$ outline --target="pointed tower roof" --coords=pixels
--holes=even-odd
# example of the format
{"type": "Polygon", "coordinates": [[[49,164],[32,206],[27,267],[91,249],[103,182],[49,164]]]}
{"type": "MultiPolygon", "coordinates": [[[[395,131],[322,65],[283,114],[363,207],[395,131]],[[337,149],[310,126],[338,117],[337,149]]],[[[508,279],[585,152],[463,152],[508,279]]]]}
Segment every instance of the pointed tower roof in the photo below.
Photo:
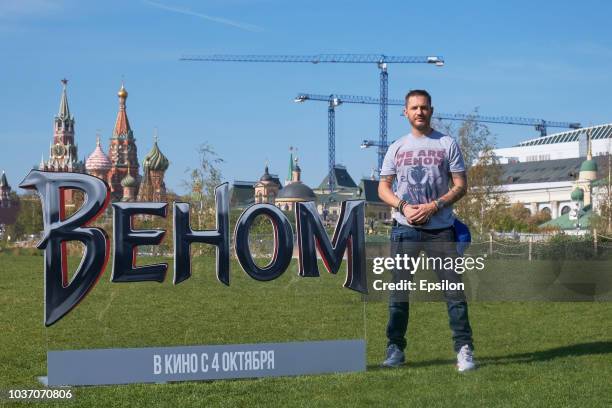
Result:
{"type": "Polygon", "coordinates": [[[294,170],[293,163],[294,163],[293,158],[293,148],[291,145],[289,149],[290,151],[290,156],[289,161],[288,174],[286,179],[286,183],[287,183],[291,182],[292,178],[293,170],[294,170]]]}
{"type": "Polygon", "coordinates": [[[161,152],[158,146],[157,141],[158,139],[156,134],[154,137],[154,142],[153,146],[151,150],[145,157],[143,162],[143,166],[145,169],[163,171],[167,170],[169,166],[169,162],[165,155],[161,152]]]}
{"type": "Polygon", "coordinates": [[[5,173],[4,169],[2,172],[2,175],[0,179],[0,187],[2,188],[6,188],[10,189],[10,185],[8,183],[5,173]]]}
{"type": "Polygon", "coordinates": [[[267,161],[266,163],[264,173],[260,178],[259,182],[260,181],[263,182],[268,182],[273,181],[273,179],[269,172],[269,167],[267,161]]]}
{"type": "Polygon", "coordinates": [[[126,111],[126,101],[128,94],[122,82],[120,90],[118,91],[119,103],[119,109],[115,125],[113,132],[113,138],[122,135],[128,136],[127,135],[131,134],[131,130],[129,122],[126,111]]]}
{"type": "Polygon", "coordinates": [[[70,113],[68,104],[67,91],[67,86],[68,80],[64,78],[61,81],[63,88],[59,109],[57,117],[63,120],[70,119],[70,113]]]}
{"type": "Polygon", "coordinates": [[[581,163],[579,178],[581,180],[592,180],[596,179],[598,167],[594,159],[593,161],[592,150],[591,133],[589,129],[587,132],[587,159],[581,163]]]}
{"type": "Polygon", "coordinates": [[[99,135],[98,134],[96,143],[96,147],[86,160],[85,166],[87,171],[106,170],[111,169],[112,165],[111,161],[102,149],[99,135]]]}

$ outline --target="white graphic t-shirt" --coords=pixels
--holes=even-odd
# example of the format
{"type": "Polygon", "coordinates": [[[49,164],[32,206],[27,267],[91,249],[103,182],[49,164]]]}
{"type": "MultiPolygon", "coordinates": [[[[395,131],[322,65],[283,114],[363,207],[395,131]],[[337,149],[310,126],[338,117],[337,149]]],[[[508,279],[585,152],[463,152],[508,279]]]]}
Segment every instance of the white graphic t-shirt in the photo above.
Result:
{"type": "MultiPolygon", "coordinates": [[[[409,134],[395,141],[389,148],[384,159],[380,176],[396,175],[395,193],[398,198],[403,199],[410,204],[417,204],[428,203],[442,196],[449,191],[450,172],[461,172],[465,171],[464,161],[459,147],[453,138],[434,130],[427,136],[416,136],[409,134]]],[[[453,226],[454,218],[452,206],[448,206],[434,213],[428,222],[418,226],[420,228],[435,229],[453,226]]],[[[399,224],[410,225],[403,215],[395,210],[393,217],[399,224]]]]}

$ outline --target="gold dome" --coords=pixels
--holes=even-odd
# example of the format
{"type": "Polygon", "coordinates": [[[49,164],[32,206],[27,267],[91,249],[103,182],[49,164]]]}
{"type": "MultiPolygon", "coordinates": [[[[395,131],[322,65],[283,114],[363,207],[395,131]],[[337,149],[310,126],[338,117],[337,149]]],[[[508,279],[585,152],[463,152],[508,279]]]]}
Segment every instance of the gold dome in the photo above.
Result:
{"type": "Polygon", "coordinates": [[[124,86],[122,83],[120,90],[118,92],[118,96],[121,98],[127,98],[128,94],[128,93],[124,87],[124,86]]]}

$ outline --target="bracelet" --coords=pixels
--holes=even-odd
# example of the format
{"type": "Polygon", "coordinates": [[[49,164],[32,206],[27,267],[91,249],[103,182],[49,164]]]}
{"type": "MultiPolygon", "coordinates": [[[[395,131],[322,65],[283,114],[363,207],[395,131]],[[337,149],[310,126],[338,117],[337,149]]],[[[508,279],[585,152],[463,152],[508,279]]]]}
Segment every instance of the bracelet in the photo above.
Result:
{"type": "Polygon", "coordinates": [[[401,199],[396,208],[397,212],[398,210],[403,216],[403,209],[407,203],[405,200],[401,199]]]}
{"type": "Polygon", "coordinates": [[[446,204],[446,202],[440,198],[435,200],[434,201],[434,202],[438,210],[445,208],[446,204]]]}

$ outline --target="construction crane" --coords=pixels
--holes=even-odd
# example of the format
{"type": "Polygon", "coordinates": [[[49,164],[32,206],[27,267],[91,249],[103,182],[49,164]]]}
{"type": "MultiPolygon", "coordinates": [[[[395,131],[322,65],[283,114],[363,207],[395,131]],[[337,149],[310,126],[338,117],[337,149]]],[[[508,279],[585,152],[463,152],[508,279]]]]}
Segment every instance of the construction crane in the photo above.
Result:
{"type": "MultiPolygon", "coordinates": [[[[294,100],[296,102],[304,102],[309,100],[316,101],[325,101],[329,103],[328,112],[328,134],[330,181],[335,163],[335,108],[343,103],[380,105],[381,100],[373,97],[335,94],[325,95],[319,94],[299,93],[294,100]]],[[[581,128],[581,124],[576,122],[568,122],[548,121],[541,119],[499,116],[501,117],[467,114],[456,114],[436,113],[432,116],[437,119],[462,121],[471,120],[478,122],[489,123],[534,126],[536,130],[540,131],[542,136],[546,136],[547,127],[554,127],[576,129],[581,128]]],[[[374,147],[378,147],[378,151],[383,150],[383,159],[388,145],[386,142],[367,140],[363,140],[361,148],[374,147]]],[[[406,101],[398,99],[387,99],[387,105],[398,106],[404,106],[406,101]]],[[[379,160],[379,171],[382,164],[379,160]]],[[[334,191],[331,183],[330,190],[334,191]]]]}
{"type": "MultiPolygon", "coordinates": [[[[438,66],[444,66],[444,59],[440,56],[389,56],[381,54],[328,54],[306,55],[233,55],[217,54],[215,55],[186,55],[180,58],[181,61],[226,62],[253,62],[276,63],[350,63],[357,64],[376,63],[380,71],[379,127],[379,146],[387,146],[387,137],[388,79],[387,64],[423,63],[438,66]]],[[[378,168],[380,169],[386,152],[384,147],[378,147],[378,168]]]]}
{"type": "MultiPolygon", "coordinates": [[[[334,171],[335,165],[335,108],[342,104],[341,100],[333,95],[329,95],[326,99],[321,95],[316,95],[321,98],[315,100],[328,101],[328,186],[330,193],[334,191],[335,187],[334,171]]],[[[310,99],[307,94],[301,94],[293,100],[297,103],[302,103],[310,99]]]]}

